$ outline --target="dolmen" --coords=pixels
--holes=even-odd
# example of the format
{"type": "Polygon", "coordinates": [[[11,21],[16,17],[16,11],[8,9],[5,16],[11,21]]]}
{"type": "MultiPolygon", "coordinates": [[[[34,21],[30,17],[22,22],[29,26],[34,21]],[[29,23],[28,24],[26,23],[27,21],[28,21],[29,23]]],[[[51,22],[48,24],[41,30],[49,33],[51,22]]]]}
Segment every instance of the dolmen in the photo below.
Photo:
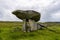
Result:
{"type": "Polygon", "coordinates": [[[11,13],[13,14],[18,18],[22,20],[23,20],[23,25],[22,29],[24,32],[28,32],[38,30],[40,27],[41,26],[36,23],[40,20],[40,16],[41,17],[40,13],[32,10],[16,10],[11,13]]]}

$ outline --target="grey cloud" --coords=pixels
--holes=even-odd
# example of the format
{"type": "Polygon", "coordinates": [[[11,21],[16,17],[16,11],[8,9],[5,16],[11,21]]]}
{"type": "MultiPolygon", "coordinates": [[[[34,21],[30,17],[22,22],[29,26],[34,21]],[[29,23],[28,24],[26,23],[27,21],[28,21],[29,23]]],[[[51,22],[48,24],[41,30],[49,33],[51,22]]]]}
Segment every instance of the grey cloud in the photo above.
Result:
{"type": "MultiPolygon", "coordinates": [[[[19,19],[17,18],[11,13],[13,10],[15,10],[15,9],[21,9],[21,10],[34,10],[40,12],[42,17],[41,17],[41,22],[44,22],[45,21],[46,22],[46,21],[59,21],[60,19],[59,18],[57,19],[57,18],[52,18],[53,15],[52,14],[56,14],[57,12],[60,11],[60,0],[54,0],[51,3],[49,3],[49,5],[43,7],[42,5],[44,4],[42,4],[40,5],[40,3],[37,3],[42,0],[35,1],[34,0],[32,1],[32,0],[25,0],[25,1],[21,1],[21,0],[0,0],[0,20],[8,20],[9,22],[10,20],[13,21],[14,20],[14,21],[19,21],[19,19]],[[25,2],[25,4],[20,2],[25,2]],[[19,3],[18,1],[20,1],[19,3]],[[26,3],[26,2],[28,2],[26,3]],[[28,3],[28,4],[27,4],[28,3]],[[56,20],[55,20],[56,19],[56,20]]],[[[47,1],[46,2],[47,2],[47,1]]],[[[48,4],[48,3],[47,3],[48,4]]]]}
{"type": "Polygon", "coordinates": [[[54,14],[59,11],[60,11],[60,2],[58,1],[54,1],[53,3],[46,7],[44,11],[45,11],[46,15],[45,13],[45,17],[46,21],[57,21],[58,20],[59,21],[57,18],[53,18],[51,17],[55,15],[51,15],[54,14]],[[56,3],[58,4],[55,4],[56,3]],[[56,19],[56,20],[55,20],[55,19],[56,19]]]}

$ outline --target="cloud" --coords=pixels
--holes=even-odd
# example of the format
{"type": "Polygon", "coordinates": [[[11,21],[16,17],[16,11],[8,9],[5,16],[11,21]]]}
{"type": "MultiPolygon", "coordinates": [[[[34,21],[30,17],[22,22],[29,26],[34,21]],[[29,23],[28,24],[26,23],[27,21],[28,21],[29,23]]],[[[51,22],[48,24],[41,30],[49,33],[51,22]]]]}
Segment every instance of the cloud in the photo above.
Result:
{"type": "Polygon", "coordinates": [[[45,7],[45,9],[43,10],[45,14],[43,18],[45,21],[50,21],[51,22],[51,21],[57,21],[60,22],[59,17],[60,17],[60,15],[57,14],[60,14],[59,10],[60,11],[60,0],[58,0],[56,1],[56,0],[53,1],[49,5],[45,7]],[[55,15],[58,15],[55,17],[55,15]],[[56,14],[54,15],[54,14],[56,14]],[[59,12],[59,13],[58,13],[59,12]],[[53,16],[54,16],[54,17],[53,16]],[[59,17],[58,16],[59,16],[59,17]]]}
{"type": "Polygon", "coordinates": [[[59,11],[54,14],[52,14],[52,18],[54,22],[55,19],[56,21],[60,21],[60,11],[59,11]]]}
{"type": "Polygon", "coordinates": [[[57,14],[60,14],[59,10],[60,12],[60,0],[0,0],[0,20],[3,21],[1,20],[6,21],[19,21],[19,19],[11,13],[13,11],[17,9],[24,10],[33,10],[37,11],[41,13],[41,20],[39,21],[43,22],[50,21],[59,21],[60,19],[59,20],[60,15],[57,14]],[[55,18],[55,16],[56,16],[56,17],[55,18]],[[55,19],[56,19],[57,20],[55,20],[55,19]]]}

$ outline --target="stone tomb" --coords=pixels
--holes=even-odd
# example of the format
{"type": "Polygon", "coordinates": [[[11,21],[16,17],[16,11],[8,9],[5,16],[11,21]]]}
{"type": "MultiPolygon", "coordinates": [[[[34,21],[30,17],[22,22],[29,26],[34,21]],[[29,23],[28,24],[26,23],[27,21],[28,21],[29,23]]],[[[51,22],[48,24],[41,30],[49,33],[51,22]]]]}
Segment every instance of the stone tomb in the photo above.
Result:
{"type": "Polygon", "coordinates": [[[40,13],[37,12],[32,10],[16,10],[11,13],[13,14],[18,18],[22,20],[23,20],[23,25],[22,29],[24,32],[28,32],[37,30],[41,27],[36,23],[40,20],[40,15],[41,17],[40,13]]]}

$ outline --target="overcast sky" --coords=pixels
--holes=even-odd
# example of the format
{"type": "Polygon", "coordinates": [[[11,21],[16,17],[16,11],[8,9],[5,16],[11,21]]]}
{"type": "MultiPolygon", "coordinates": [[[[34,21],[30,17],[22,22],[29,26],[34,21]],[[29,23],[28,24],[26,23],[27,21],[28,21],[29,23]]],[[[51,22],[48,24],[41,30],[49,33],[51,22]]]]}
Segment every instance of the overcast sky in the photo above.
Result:
{"type": "Polygon", "coordinates": [[[34,10],[41,13],[41,20],[39,21],[44,22],[48,22],[49,21],[50,22],[55,21],[56,22],[60,22],[60,0],[0,0],[0,21],[22,21],[16,17],[16,16],[11,13],[13,11],[17,9],[20,10],[34,10]]]}

